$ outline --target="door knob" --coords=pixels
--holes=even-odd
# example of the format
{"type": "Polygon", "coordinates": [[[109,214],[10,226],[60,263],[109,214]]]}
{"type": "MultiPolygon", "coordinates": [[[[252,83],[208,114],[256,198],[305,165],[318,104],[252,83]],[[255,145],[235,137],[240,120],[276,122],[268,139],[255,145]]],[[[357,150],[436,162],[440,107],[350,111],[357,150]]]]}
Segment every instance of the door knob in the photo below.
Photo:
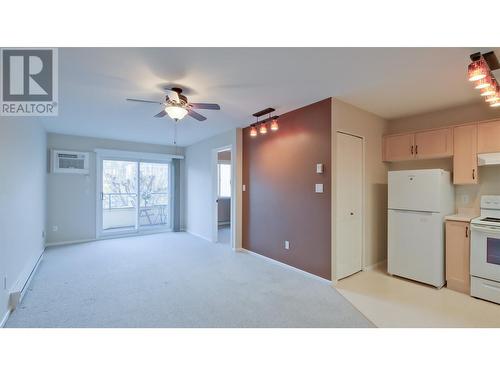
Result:
{"type": "Polygon", "coordinates": [[[353,216],[355,214],[352,212],[350,212],[350,215],[353,216]]]}

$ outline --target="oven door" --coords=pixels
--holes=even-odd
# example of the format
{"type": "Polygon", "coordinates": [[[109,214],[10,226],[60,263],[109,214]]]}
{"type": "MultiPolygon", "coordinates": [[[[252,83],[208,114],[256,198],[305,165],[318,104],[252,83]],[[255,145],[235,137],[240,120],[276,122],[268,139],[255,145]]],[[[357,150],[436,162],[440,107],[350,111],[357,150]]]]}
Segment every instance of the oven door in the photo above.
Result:
{"type": "Polygon", "coordinates": [[[471,225],[471,275],[500,282],[500,227],[496,227],[475,225],[471,225]]]}

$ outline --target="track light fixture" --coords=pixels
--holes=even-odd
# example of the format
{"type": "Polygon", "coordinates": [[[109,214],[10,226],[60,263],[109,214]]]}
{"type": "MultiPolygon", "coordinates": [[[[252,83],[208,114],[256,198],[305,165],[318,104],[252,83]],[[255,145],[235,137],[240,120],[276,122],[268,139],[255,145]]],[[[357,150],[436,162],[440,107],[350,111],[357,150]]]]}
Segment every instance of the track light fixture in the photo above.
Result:
{"type": "Polygon", "coordinates": [[[273,108],[268,108],[261,111],[254,113],[253,116],[256,117],[256,122],[250,126],[250,136],[255,137],[259,134],[264,135],[268,133],[268,127],[267,123],[269,122],[270,124],[269,128],[272,132],[276,132],[279,128],[278,121],[279,116],[271,116],[271,113],[276,110],[273,108]],[[259,117],[267,115],[269,118],[259,121],[259,117]]]}
{"type": "Polygon", "coordinates": [[[255,124],[253,124],[252,126],[251,124],[250,132],[250,136],[252,137],[256,137],[258,134],[255,124]]]}
{"type": "Polygon", "coordinates": [[[499,85],[496,79],[492,73],[492,71],[499,69],[500,65],[495,53],[493,51],[483,54],[478,52],[470,56],[472,61],[468,66],[467,73],[469,81],[474,82],[474,87],[480,91],[480,94],[491,107],[500,107],[500,98],[499,85]]]}

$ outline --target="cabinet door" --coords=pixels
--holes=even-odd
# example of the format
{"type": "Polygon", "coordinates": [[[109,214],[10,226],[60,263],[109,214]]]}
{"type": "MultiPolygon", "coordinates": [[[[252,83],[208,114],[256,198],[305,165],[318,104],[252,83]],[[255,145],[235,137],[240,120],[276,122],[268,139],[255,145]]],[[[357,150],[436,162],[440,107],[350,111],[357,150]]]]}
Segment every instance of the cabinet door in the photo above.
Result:
{"type": "Polygon", "coordinates": [[[500,120],[486,123],[482,123],[478,125],[478,132],[477,153],[485,153],[500,152],[500,120]]]}
{"type": "Polygon", "coordinates": [[[454,144],[453,159],[453,178],[454,184],[478,184],[477,155],[477,125],[467,125],[463,126],[455,127],[453,133],[454,144]]]}
{"type": "Polygon", "coordinates": [[[424,159],[448,157],[453,155],[453,132],[452,128],[447,128],[445,129],[440,129],[428,131],[417,132],[415,135],[415,148],[414,152],[417,159],[424,159]]]}
{"type": "Polygon", "coordinates": [[[414,159],[414,135],[412,132],[411,134],[393,135],[384,136],[383,141],[383,161],[401,161],[414,159]]]}
{"type": "Polygon", "coordinates": [[[469,294],[470,290],[470,263],[469,258],[470,254],[469,229],[469,222],[446,221],[446,273],[447,287],[453,290],[469,294]]]}

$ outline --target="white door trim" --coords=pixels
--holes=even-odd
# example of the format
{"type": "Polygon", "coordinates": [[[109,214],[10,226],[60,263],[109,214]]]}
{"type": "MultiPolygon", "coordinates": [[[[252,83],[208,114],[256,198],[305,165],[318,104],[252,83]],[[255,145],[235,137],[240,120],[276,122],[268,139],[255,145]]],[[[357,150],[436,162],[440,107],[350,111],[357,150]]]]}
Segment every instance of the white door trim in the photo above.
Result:
{"type": "Polygon", "coordinates": [[[231,179],[232,183],[231,190],[231,206],[230,204],[231,229],[230,234],[231,232],[230,244],[234,243],[233,242],[233,235],[234,229],[233,214],[234,186],[234,149],[233,145],[228,145],[220,147],[212,149],[211,165],[212,179],[211,207],[212,234],[211,239],[214,243],[218,242],[218,206],[217,202],[218,198],[218,171],[217,167],[218,161],[218,153],[221,151],[230,151],[231,155],[231,179]]]}
{"type": "Polygon", "coordinates": [[[153,163],[169,164],[169,172],[170,202],[173,196],[172,158],[168,155],[148,153],[129,152],[117,150],[110,150],[96,149],[96,219],[95,238],[100,239],[117,238],[142,234],[167,232],[171,231],[173,219],[172,215],[173,211],[172,203],[170,209],[171,224],[169,229],[163,228],[140,229],[139,222],[139,206],[137,208],[137,224],[136,229],[124,230],[113,232],[103,233],[102,226],[102,201],[101,197],[102,187],[102,172],[103,160],[111,160],[128,161],[137,163],[137,188],[138,205],[139,205],[140,189],[140,162],[153,163]]]}
{"type": "MultiPolygon", "coordinates": [[[[366,202],[366,194],[365,183],[366,179],[365,174],[366,169],[365,168],[366,142],[365,137],[357,134],[340,130],[336,130],[335,135],[334,151],[335,157],[335,188],[333,191],[332,201],[334,202],[334,210],[332,214],[332,219],[334,220],[335,232],[333,233],[338,233],[337,213],[336,206],[337,208],[336,195],[338,187],[339,177],[338,173],[339,169],[338,164],[339,160],[337,142],[337,134],[343,134],[361,139],[362,143],[362,201],[361,205],[362,225],[362,242],[361,265],[361,270],[366,269],[366,243],[365,239],[366,217],[366,210],[365,206],[366,202]]],[[[334,244],[334,256],[332,282],[338,280],[337,275],[338,275],[337,262],[338,253],[335,242],[336,240],[335,236],[332,240],[334,244]]]]}

